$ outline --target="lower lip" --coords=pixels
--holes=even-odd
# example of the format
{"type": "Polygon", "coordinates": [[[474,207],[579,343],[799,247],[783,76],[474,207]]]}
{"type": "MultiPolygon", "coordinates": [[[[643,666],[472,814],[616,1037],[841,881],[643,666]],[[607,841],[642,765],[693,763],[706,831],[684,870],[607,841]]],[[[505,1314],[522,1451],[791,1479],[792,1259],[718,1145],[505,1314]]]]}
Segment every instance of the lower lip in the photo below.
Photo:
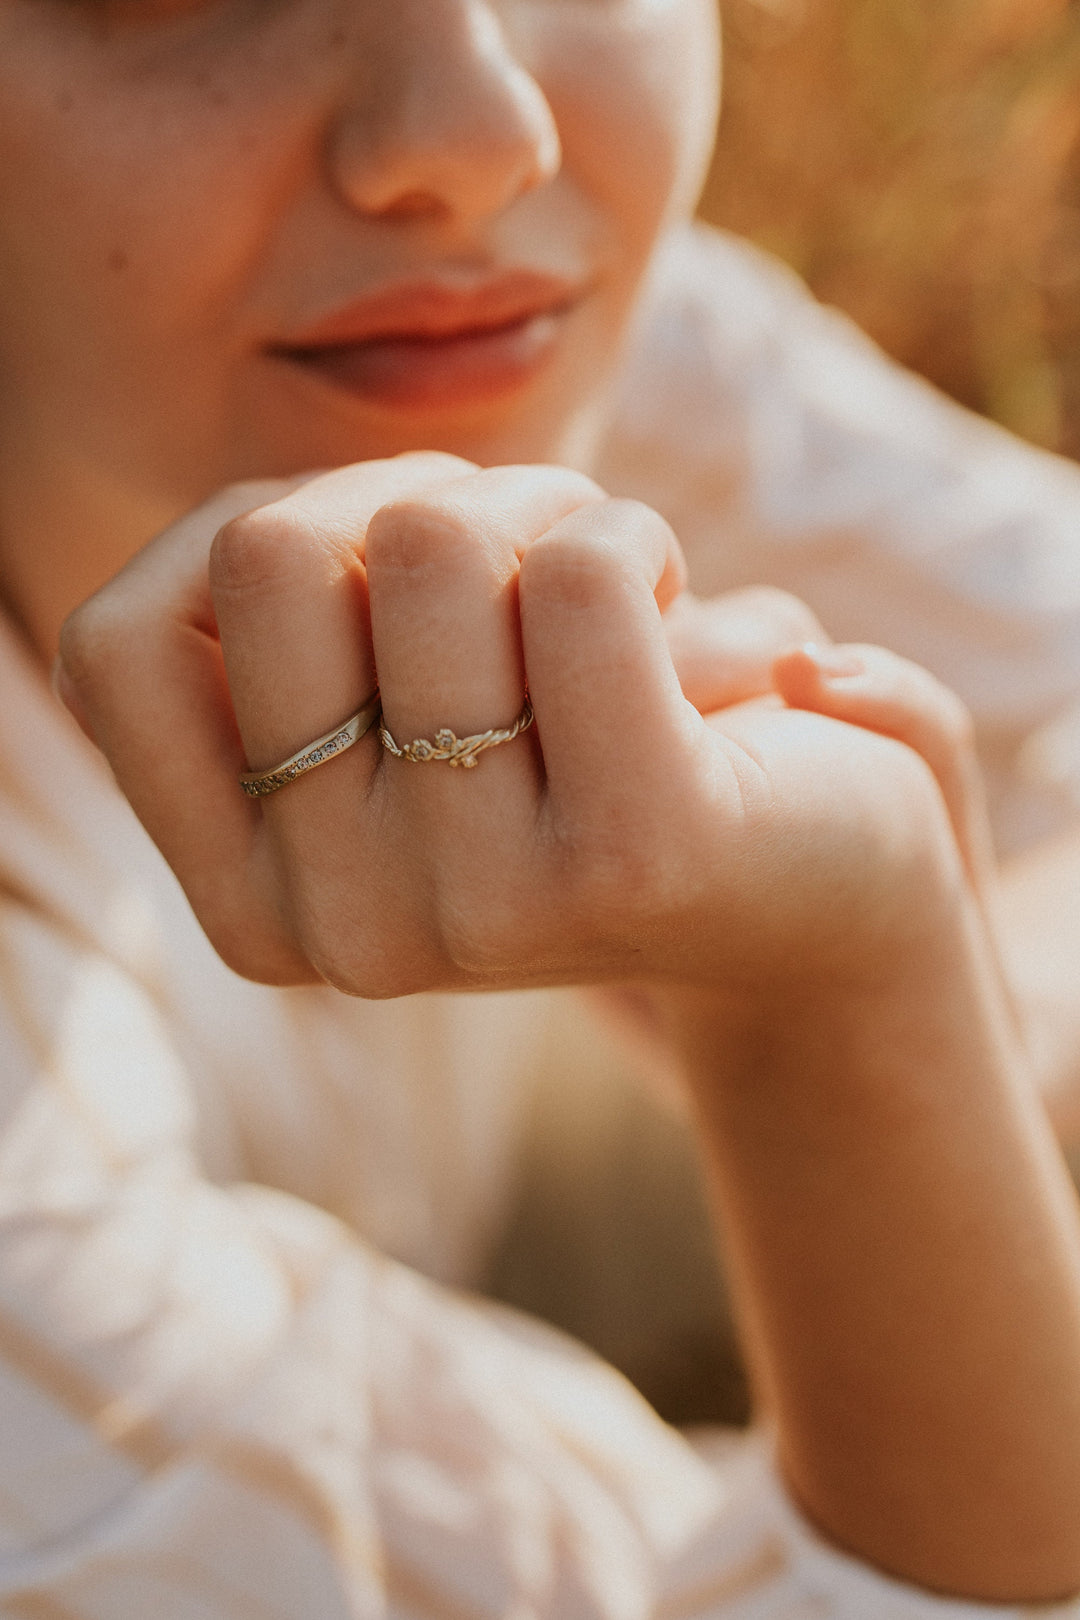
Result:
{"type": "Polygon", "coordinates": [[[423,413],[485,405],[517,392],[531,383],[545,366],[555,348],[569,311],[565,308],[543,312],[505,326],[441,336],[387,336],[347,345],[305,350],[279,351],[283,356],[331,384],[367,402],[405,413],[423,413]]]}

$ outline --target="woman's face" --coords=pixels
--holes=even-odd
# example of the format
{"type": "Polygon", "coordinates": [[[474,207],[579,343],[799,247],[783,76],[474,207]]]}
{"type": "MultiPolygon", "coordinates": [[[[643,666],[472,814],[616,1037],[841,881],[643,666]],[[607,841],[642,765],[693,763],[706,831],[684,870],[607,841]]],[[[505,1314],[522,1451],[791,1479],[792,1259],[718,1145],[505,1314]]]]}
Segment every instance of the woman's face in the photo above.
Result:
{"type": "Polygon", "coordinates": [[[0,0],[0,543],[8,592],[18,597],[26,557],[53,549],[76,594],[92,587],[156,528],[229,481],[296,472],[419,447],[448,448],[483,462],[576,457],[659,227],[692,200],[711,139],[715,86],[714,0],[0,0]]]}

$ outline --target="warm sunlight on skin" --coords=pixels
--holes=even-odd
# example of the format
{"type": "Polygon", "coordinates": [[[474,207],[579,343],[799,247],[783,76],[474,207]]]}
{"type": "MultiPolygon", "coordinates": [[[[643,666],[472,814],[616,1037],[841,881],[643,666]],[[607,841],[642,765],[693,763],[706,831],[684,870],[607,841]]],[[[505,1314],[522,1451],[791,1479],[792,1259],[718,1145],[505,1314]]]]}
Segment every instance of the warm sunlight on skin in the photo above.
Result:
{"type": "MultiPolygon", "coordinates": [[[[649,505],[612,497],[586,476],[589,444],[655,243],[690,208],[711,140],[717,90],[714,0],[0,0],[0,594],[43,658],[63,646],[62,686],[225,963],[264,986],[328,985],[362,999],[562,984],[640,983],[692,1097],[787,1482],[810,1517],[837,1544],[919,1586],[999,1600],[1056,1597],[1080,1587],[1080,1227],[1014,1026],[984,905],[982,810],[966,713],[935,680],[886,651],[791,651],[815,621],[771,595],[733,607],[761,669],[732,683],[720,602],[704,605],[708,625],[663,617],[686,577],[677,535],[649,505]],[[266,773],[364,705],[398,740],[511,727],[527,696],[536,724],[465,772],[390,756],[376,731],[263,800],[240,793],[241,772],[266,773]],[[680,632],[710,700],[699,713],[676,665],[680,632]]],[[[552,1521],[552,1559],[575,1540],[573,1521],[552,1521]]],[[[556,1425],[550,1456],[575,1449],[556,1425]]]]}
{"type": "Polygon", "coordinates": [[[483,462],[577,458],[660,224],[692,203],[709,152],[715,113],[715,22],[711,0],[511,0],[492,8],[435,0],[274,0],[0,0],[0,424],[0,522],[5,590],[46,651],[63,616],[160,526],[225,484],[423,447],[449,448],[483,462]]]}

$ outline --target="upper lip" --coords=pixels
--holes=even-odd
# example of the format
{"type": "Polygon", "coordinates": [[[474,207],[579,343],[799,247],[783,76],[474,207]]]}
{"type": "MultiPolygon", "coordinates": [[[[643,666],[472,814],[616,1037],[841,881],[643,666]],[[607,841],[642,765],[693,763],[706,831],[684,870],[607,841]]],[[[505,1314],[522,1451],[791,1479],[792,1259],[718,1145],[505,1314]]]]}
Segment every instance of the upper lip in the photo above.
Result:
{"type": "Polygon", "coordinates": [[[475,332],[492,331],[544,314],[556,312],[579,300],[585,290],[581,284],[535,271],[515,270],[480,281],[460,282],[435,278],[396,283],[356,299],[272,345],[277,350],[290,352],[347,346],[380,339],[444,339],[475,332]]]}

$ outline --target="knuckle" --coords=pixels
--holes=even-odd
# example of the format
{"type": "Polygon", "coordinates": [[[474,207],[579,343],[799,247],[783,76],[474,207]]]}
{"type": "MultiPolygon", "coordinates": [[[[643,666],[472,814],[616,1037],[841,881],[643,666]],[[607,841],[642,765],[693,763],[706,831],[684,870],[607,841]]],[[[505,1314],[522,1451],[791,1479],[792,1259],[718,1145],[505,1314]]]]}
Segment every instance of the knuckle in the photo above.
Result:
{"type": "Polygon", "coordinates": [[[59,640],[59,657],[66,673],[76,689],[83,693],[90,693],[108,683],[113,660],[134,638],[136,627],[134,605],[128,602],[117,587],[103,589],[74,611],[62,625],[59,640]]]}
{"type": "Polygon", "coordinates": [[[209,577],[212,590],[219,592],[245,591],[273,586],[295,569],[298,553],[308,536],[308,527],[294,510],[282,503],[274,503],[234,516],[218,530],[211,547],[209,562],[209,577]]]}
{"type": "Polygon", "coordinates": [[[476,553],[478,542],[465,515],[450,502],[413,497],[392,502],[380,508],[369,523],[366,542],[366,556],[369,570],[400,574],[419,580],[430,574],[456,569],[476,553]]]}
{"type": "Polygon", "coordinates": [[[79,687],[85,686],[95,664],[96,633],[92,618],[87,615],[87,604],[83,604],[63,622],[60,632],[58,646],[58,654],[61,662],[70,679],[79,687]]]}
{"type": "Polygon", "coordinates": [[[540,541],[525,554],[521,565],[520,586],[521,593],[563,609],[588,611],[603,605],[623,588],[626,575],[626,561],[619,548],[608,535],[575,532],[555,534],[540,541]]]}

